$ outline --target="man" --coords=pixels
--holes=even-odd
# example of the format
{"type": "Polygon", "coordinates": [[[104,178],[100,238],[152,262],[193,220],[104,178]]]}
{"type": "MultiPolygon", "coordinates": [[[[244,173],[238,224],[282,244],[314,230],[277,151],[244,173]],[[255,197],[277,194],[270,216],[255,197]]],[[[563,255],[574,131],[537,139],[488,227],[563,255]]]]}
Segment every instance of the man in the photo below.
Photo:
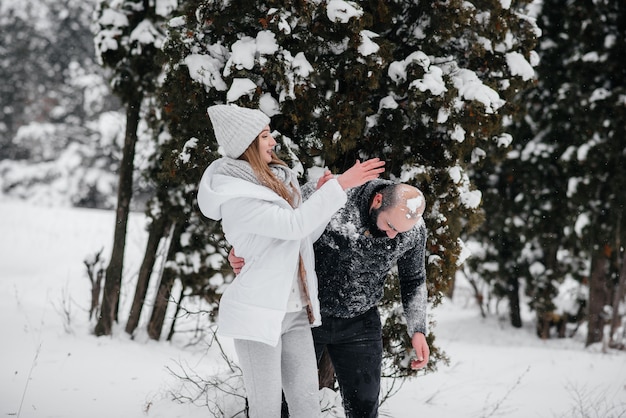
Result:
{"type": "MultiPolygon", "coordinates": [[[[326,348],[330,357],[342,395],[347,418],[364,418],[377,417],[383,347],[380,317],[377,306],[383,296],[384,281],[393,266],[397,264],[404,312],[416,357],[410,364],[413,369],[423,368],[428,362],[429,349],[425,336],[427,332],[427,292],[425,280],[425,254],[426,230],[422,217],[425,207],[424,197],[417,188],[404,184],[396,184],[390,181],[378,179],[349,190],[347,204],[334,215],[321,236],[314,245],[322,320],[322,325],[312,329],[318,362],[326,348]]],[[[232,251],[228,259],[237,274],[243,263],[243,259],[237,259],[232,251]]],[[[305,198],[315,190],[315,183],[308,183],[301,188],[305,198]]]]}

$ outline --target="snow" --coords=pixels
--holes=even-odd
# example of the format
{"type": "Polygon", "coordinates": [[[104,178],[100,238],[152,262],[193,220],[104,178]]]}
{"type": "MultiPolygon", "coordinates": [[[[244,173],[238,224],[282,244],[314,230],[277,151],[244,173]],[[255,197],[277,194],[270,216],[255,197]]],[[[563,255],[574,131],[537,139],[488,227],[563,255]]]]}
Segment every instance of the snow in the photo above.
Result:
{"type": "Polygon", "coordinates": [[[270,117],[272,117],[280,113],[279,103],[274,99],[272,95],[268,93],[261,94],[259,101],[259,108],[266,114],[270,117]]]}
{"type": "Polygon", "coordinates": [[[584,235],[583,230],[591,224],[591,220],[588,213],[580,213],[577,218],[574,227],[575,232],[578,237],[583,237],[584,235]]]}
{"type": "Polygon", "coordinates": [[[96,56],[99,56],[108,51],[119,49],[118,40],[121,36],[123,32],[120,28],[128,26],[129,22],[127,16],[123,13],[112,8],[109,8],[104,10],[99,20],[99,24],[103,27],[95,37],[95,44],[97,51],[96,56]]]}
{"type": "Polygon", "coordinates": [[[579,306],[579,301],[585,298],[585,293],[586,286],[581,286],[581,284],[573,278],[568,276],[559,287],[559,292],[557,296],[554,300],[555,307],[555,313],[560,315],[567,314],[575,315],[577,313],[579,306]]]}
{"type": "Polygon", "coordinates": [[[130,25],[127,16],[122,12],[109,8],[103,10],[102,16],[100,18],[100,24],[103,26],[124,27],[130,25]]]}
{"type": "Polygon", "coordinates": [[[372,31],[364,30],[360,32],[361,44],[358,48],[359,53],[364,56],[369,56],[367,55],[375,54],[381,48],[371,39],[380,36],[372,31]]]}
{"type": "Polygon", "coordinates": [[[209,87],[213,87],[219,91],[224,91],[228,88],[221,76],[219,68],[222,66],[219,60],[208,55],[198,54],[191,54],[185,57],[184,62],[188,68],[190,77],[194,80],[203,84],[209,87]]]}
{"type": "MultiPolygon", "coordinates": [[[[156,28],[152,22],[148,19],[144,19],[134,28],[129,37],[131,42],[137,41],[139,44],[148,45],[154,45],[155,48],[160,49],[163,44],[163,36],[156,28]]],[[[140,49],[138,53],[141,53],[140,49]]]]}
{"type": "Polygon", "coordinates": [[[306,58],[305,54],[302,52],[298,52],[293,59],[291,66],[294,70],[294,74],[295,74],[303,78],[307,77],[315,70],[310,63],[306,58]]]}
{"type": "Polygon", "coordinates": [[[380,100],[379,105],[379,110],[382,109],[395,109],[399,106],[396,100],[390,95],[387,96],[380,100]]]}
{"type": "Polygon", "coordinates": [[[474,100],[481,102],[485,107],[486,113],[495,113],[500,107],[504,105],[505,101],[501,99],[496,91],[483,84],[474,71],[463,69],[459,69],[452,74],[453,85],[458,89],[459,93],[464,99],[469,101],[474,100]]]}
{"type": "Polygon", "coordinates": [[[463,205],[468,208],[476,208],[479,206],[482,199],[482,192],[479,190],[470,190],[470,183],[469,176],[463,171],[462,167],[457,165],[448,169],[449,175],[453,182],[458,185],[460,200],[463,205]]]}
{"type": "MultiPolygon", "coordinates": [[[[0,359],[0,415],[21,417],[108,418],[182,417],[196,418],[212,416],[205,407],[171,401],[171,394],[184,390],[181,381],[171,371],[192,370],[207,380],[224,374],[222,359],[214,346],[208,352],[209,337],[190,345],[192,336],[184,333],[176,334],[172,342],[154,342],[141,333],[133,340],[124,333],[123,324],[117,325],[111,337],[94,337],[88,315],[90,285],[82,262],[100,250],[105,258],[109,257],[115,216],[113,211],[43,207],[4,198],[0,202],[0,270],[4,299],[0,306],[3,354],[0,359]]],[[[626,357],[623,352],[603,351],[601,344],[584,348],[584,330],[579,330],[574,338],[541,340],[536,337],[530,314],[526,311],[523,329],[511,329],[505,315],[492,314],[482,319],[473,301],[469,284],[459,275],[453,300],[447,300],[431,312],[436,322],[434,329],[437,343],[450,357],[450,366],[440,365],[438,371],[410,380],[381,407],[381,416],[408,418],[423,416],[442,418],[475,417],[540,418],[557,417],[619,417],[626,411],[626,357]]],[[[144,217],[135,213],[130,218],[120,318],[126,317],[134,288],[133,282],[140,264],[146,237],[144,217]]],[[[559,299],[565,307],[576,295],[576,289],[571,286],[559,299]]],[[[324,400],[333,403],[337,396],[325,391],[324,400]]],[[[233,354],[230,341],[222,341],[226,353],[233,354]]],[[[145,327],[145,317],[139,327],[145,327]]]]}
{"type": "Polygon", "coordinates": [[[260,31],[256,37],[256,51],[260,54],[269,55],[273,55],[279,48],[276,38],[275,34],[270,31],[260,31]]]}
{"type": "Polygon", "coordinates": [[[409,209],[410,213],[416,213],[419,208],[421,208],[424,203],[424,199],[422,196],[418,196],[418,197],[407,199],[407,206],[409,209]]]}
{"type": "Polygon", "coordinates": [[[230,103],[237,101],[241,96],[247,95],[251,100],[257,87],[257,86],[254,82],[247,78],[234,78],[230,87],[227,93],[227,102],[230,103]]]}
{"type": "Polygon", "coordinates": [[[169,20],[168,25],[171,28],[176,28],[182,26],[186,23],[186,21],[185,17],[181,16],[177,16],[169,20]]]}
{"type": "Polygon", "coordinates": [[[389,65],[388,72],[388,76],[396,83],[398,83],[407,80],[407,69],[406,69],[409,64],[415,63],[421,66],[425,70],[423,71],[428,71],[430,64],[430,60],[426,54],[420,51],[411,54],[405,59],[401,61],[397,61],[393,62],[389,65]]]}
{"type": "Polygon", "coordinates": [[[331,22],[335,22],[346,23],[353,17],[358,18],[363,15],[363,11],[358,4],[354,2],[341,0],[330,0],[327,5],[327,16],[331,22]]]}
{"type": "Polygon", "coordinates": [[[185,144],[178,158],[185,164],[189,162],[191,158],[191,153],[196,149],[199,142],[198,138],[192,137],[185,144]]]}
{"type": "Polygon", "coordinates": [[[166,17],[170,15],[174,9],[175,10],[178,5],[178,0],[156,0],[155,8],[157,15],[166,17]]]}
{"type": "Polygon", "coordinates": [[[507,64],[511,70],[511,74],[514,76],[520,76],[525,81],[530,80],[535,77],[535,73],[533,68],[531,64],[525,59],[523,55],[518,52],[510,52],[506,54],[507,64]]]}
{"type": "Polygon", "coordinates": [[[443,94],[447,91],[443,78],[443,73],[440,68],[435,66],[431,66],[424,75],[424,78],[416,80],[411,83],[411,87],[414,87],[418,89],[423,92],[429,89],[433,95],[439,96],[443,94]]]}
{"type": "Polygon", "coordinates": [[[233,66],[238,70],[246,69],[249,70],[253,69],[255,56],[257,49],[256,41],[253,37],[245,36],[233,43],[232,47],[232,54],[226,64],[224,71],[224,76],[230,76],[231,66],[233,66]]]}

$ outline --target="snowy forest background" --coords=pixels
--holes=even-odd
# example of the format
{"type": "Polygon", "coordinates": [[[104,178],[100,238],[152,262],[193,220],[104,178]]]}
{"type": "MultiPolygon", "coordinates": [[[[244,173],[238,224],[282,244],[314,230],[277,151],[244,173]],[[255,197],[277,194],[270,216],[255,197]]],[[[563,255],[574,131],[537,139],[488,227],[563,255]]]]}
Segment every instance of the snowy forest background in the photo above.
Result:
{"type": "MultiPolygon", "coordinates": [[[[200,315],[208,326],[216,313],[221,289],[233,279],[224,257],[229,248],[217,225],[201,218],[195,207],[195,186],[204,168],[218,155],[205,107],[220,101],[260,107],[270,115],[284,156],[306,177],[323,166],[340,173],[356,159],[377,156],[387,161],[387,176],[419,186],[427,197],[429,291],[433,308],[454,293],[458,273],[469,281],[482,316],[507,315],[511,327],[522,327],[522,310],[532,311],[538,339],[583,337],[586,345],[599,343],[607,350],[624,350],[626,255],[624,244],[626,71],[622,63],[626,49],[626,4],[609,0],[350,2],[340,0],[300,2],[136,0],[89,1],[75,0],[0,0],[0,89],[0,193],[39,205],[115,210],[112,253],[85,254],[86,274],[92,279],[91,314],[94,335],[111,335],[114,324],[120,324],[130,336],[145,332],[152,340],[172,339],[181,313],[200,315]],[[149,221],[148,234],[130,310],[119,316],[119,293],[123,277],[128,217],[132,211],[144,213],[149,221]]],[[[403,367],[411,354],[404,350],[406,339],[393,280],[389,280],[389,293],[384,303],[386,374],[402,379],[415,373],[403,367]]],[[[448,360],[446,350],[429,335],[433,350],[429,373],[448,360]]]]}

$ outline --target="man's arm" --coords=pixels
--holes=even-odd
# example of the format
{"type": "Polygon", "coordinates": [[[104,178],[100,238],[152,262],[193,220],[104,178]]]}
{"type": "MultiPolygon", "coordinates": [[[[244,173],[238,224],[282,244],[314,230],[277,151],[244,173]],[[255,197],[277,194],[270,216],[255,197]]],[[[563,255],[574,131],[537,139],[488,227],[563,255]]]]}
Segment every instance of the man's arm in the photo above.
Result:
{"type": "Polygon", "coordinates": [[[402,302],[407,323],[408,332],[411,337],[417,332],[427,335],[427,299],[426,278],[425,259],[426,231],[424,223],[420,222],[416,227],[415,234],[412,238],[412,246],[397,260],[402,302]]]}
{"type": "Polygon", "coordinates": [[[411,338],[412,346],[416,352],[417,359],[411,361],[411,367],[415,369],[422,368],[428,363],[429,349],[426,339],[427,329],[427,308],[428,304],[425,265],[426,228],[422,221],[417,227],[418,233],[413,247],[398,260],[398,269],[403,307],[407,325],[407,330],[411,338]]]}

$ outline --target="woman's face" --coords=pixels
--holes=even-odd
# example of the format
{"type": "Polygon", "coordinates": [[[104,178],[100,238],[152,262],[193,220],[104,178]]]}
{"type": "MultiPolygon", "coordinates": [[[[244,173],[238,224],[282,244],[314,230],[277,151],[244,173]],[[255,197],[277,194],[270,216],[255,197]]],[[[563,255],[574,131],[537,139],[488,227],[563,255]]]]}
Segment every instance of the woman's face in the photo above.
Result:
{"type": "Polygon", "coordinates": [[[270,128],[268,124],[261,132],[259,135],[258,148],[259,146],[259,152],[262,158],[265,162],[269,164],[272,160],[272,152],[276,144],[275,140],[270,133],[270,128]]]}

